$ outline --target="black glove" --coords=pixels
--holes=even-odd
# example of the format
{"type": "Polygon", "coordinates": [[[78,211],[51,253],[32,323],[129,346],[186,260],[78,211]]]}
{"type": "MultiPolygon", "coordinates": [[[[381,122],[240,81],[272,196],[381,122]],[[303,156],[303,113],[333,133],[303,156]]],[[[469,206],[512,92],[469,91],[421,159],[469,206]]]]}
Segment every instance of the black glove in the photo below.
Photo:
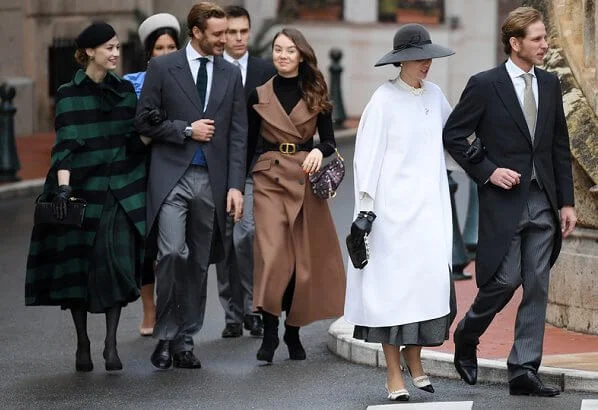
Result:
{"type": "Polygon", "coordinates": [[[371,233],[372,224],[376,217],[376,215],[371,211],[360,211],[356,219],[351,226],[351,235],[356,237],[371,233]]]}
{"type": "Polygon", "coordinates": [[[346,243],[349,255],[355,268],[361,269],[367,265],[369,256],[367,246],[365,242],[365,237],[371,232],[372,224],[376,217],[376,215],[371,211],[360,211],[356,219],[351,226],[351,232],[346,239],[346,243]]]}
{"type": "Polygon", "coordinates": [[[146,122],[153,126],[155,126],[161,124],[166,118],[165,114],[162,110],[158,109],[153,109],[151,110],[146,112],[143,117],[146,122]]]}
{"type": "Polygon", "coordinates": [[[67,212],[67,200],[71,197],[72,189],[70,185],[61,185],[58,187],[58,191],[52,201],[52,211],[56,219],[61,220],[66,216],[67,212]]]}
{"type": "Polygon", "coordinates": [[[464,154],[465,158],[471,163],[476,164],[482,161],[485,155],[485,150],[480,139],[476,137],[468,148],[464,154]]]}

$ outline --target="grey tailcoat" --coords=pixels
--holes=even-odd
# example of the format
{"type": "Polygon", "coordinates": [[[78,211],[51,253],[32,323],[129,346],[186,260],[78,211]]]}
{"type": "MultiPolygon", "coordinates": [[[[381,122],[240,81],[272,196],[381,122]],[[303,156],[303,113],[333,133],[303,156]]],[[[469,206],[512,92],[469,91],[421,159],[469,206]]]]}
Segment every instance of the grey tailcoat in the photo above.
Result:
{"type": "Polygon", "coordinates": [[[187,59],[185,47],[176,52],[150,60],[137,108],[135,125],[139,133],[152,139],[152,156],[147,187],[147,231],[151,232],[163,201],[189,166],[195,151],[201,144],[207,163],[209,178],[216,210],[216,215],[220,232],[225,232],[226,210],[226,196],[228,189],[235,188],[243,192],[245,183],[246,144],[247,138],[247,114],[241,73],[237,67],[217,55],[214,59],[212,84],[208,103],[205,112],[194,82],[187,59]],[[201,143],[185,138],[183,132],[191,123],[202,118],[215,120],[215,132],[211,142],[201,143]],[[166,120],[156,126],[149,124],[144,114],[154,109],[160,109],[166,114],[166,120]]]}

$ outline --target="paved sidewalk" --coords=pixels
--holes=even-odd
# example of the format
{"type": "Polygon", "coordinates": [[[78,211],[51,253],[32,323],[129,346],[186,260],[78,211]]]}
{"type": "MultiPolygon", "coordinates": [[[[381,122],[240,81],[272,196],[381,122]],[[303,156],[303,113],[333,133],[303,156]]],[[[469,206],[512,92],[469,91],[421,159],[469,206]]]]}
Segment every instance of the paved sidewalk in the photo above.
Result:
{"type": "MultiPolygon", "coordinates": [[[[598,336],[573,332],[552,326],[547,324],[545,328],[543,363],[540,372],[546,382],[559,386],[564,390],[568,389],[592,392],[598,392],[598,336]]],[[[478,381],[505,383],[507,379],[506,370],[506,359],[512,346],[514,322],[521,296],[520,289],[502,312],[498,314],[486,332],[481,338],[478,346],[479,370],[478,381]]],[[[458,305],[457,317],[451,329],[451,338],[440,347],[424,349],[422,355],[426,371],[433,375],[454,378],[459,378],[452,363],[454,347],[452,336],[454,329],[469,307],[477,292],[474,279],[455,282],[458,305]]],[[[353,362],[382,367],[386,366],[383,353],[380,345],[367,343],[352,338],[353,326],[341,318],[332,324],[329,330],[329,349],[338,355],[353,362]]],[[[472,262],[464,271],[473,274],[475,267],[472,262]]]]}

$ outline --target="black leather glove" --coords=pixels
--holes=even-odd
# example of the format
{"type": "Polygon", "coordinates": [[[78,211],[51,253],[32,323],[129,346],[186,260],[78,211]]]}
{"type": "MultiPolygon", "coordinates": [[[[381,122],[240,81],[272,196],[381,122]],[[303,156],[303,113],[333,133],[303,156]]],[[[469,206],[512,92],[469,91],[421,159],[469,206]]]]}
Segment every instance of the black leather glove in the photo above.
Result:
{"type": "Polygon", "coordinates": [[[67,212],[67,200],[71,197],[72,189],[70,185],[60,185],[56,194],[52,201],[52,211],[56,219],[61,220],[66,216],[67,212]]]}
{"type": "Polygon", "coordinates": [[[161,124],[166,118],[165,114],[162,110],[158,109],[153,109],[145,113],[144,120],[147,121],[150,125],[155,126],[161,124]]]}
{"type": "Polygon", "coordinates": [[[476,164],[482,161],[485,155],[485,149],[480,139],[476,137],[468,148],[464,154],[465,158],[471,163],[476,164]]]}
{"type": "Polygon", "coordinates": [[[351,261],[355,268],[361,269],[367,265],[369,257],[365,236],[371,232],[372,224],[376,217],[376,215],[371,211],[360,211],[356,219],[351,226],[351,231],[346,240],[346,244],[351,261]]]}
{"type": "Polygon", "coordinates": [[[371,211],[360,211],[357,217],[351,226],[351,235],[355,237],[363,236],[370,233],[371,231],[373,221],[376,219],[376,215],[371,211]]]}

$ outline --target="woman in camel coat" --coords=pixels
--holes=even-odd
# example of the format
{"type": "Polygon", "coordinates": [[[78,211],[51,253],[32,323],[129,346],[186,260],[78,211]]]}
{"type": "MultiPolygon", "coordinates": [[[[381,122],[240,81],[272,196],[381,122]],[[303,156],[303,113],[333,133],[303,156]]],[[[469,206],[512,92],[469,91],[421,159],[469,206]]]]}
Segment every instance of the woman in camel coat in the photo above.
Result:
{"type": "Polygon", "coordinates": [[[299,339],[299,327],[317,320],[341,316],[343,311],[345,278],[341,253],[336,232],[326,200],[320,199],[313,194],[308,175],[321,167],[323,157],[333,154],[336,146],[331,122],[331,106],[327,98],[327,89],[313,50],[299,31],[294,29],[284,29],[275,36],[273,43],[273,61],[278,74],[249,97],[249,137],[258,140],[259,156],[252,171],[254,182],[254,214],[256,227],[254,244],[254,309],[262,313],[264,325],[264,339],[257,356],[258,360],[271,362],[278,343],[278,317],[282,310],[286,311],[284,342],[288,345],[290,359],[303,360],[306,355],[299,339]],[[314,146],[312,139],[317,129],[321,142],[314,146]]]}

